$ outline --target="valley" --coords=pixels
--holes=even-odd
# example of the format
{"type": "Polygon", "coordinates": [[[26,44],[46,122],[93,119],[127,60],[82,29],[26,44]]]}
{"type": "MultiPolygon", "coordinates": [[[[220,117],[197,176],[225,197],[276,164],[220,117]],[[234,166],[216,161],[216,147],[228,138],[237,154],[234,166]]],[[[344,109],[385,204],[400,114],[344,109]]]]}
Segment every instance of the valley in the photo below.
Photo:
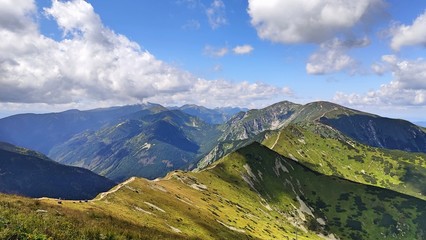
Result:
{"type": "MultiPolygon", "coordinates": [[[[69,195],[60,195],[55,182],[68,182],[58,170],[51,170],[52,173],[60,173],[63,179],[57,181],[52,174],[41,173],[52,182],[40,184],[54,190],[47,190],[25,182],[23,175],[42,177],[29,173],[11,173],[25,185],[39,191],[38,195],[19,190],[12,182],[5,184],[10,188],[15,188],[15,192],[2,189],[3,193],[16,193],[29,197],[49,196],[50,198],[31,199],[12,195],[2,195],[0,209],[0,239],[18,235],[22,238],[93,239],[103,238],[118,239],[369,239],[391,238],[396,239],[421,239],[425,237],[426,217],[426,154],[422,148],[426,134],[420,127],[405,121],[388,119],[325,102],[318,102],[301,105],[288,102],[281,102],[262,109],[242,111],[219,124],[212,122],[213,110],[200,116],[199,107],[195,107],[197,115],[191,115],[176,108],[169,109],[157,104],[139,105],[87,111],[78,114],[111,113],[115,115],[100,119],[96,126],[80,130],[50,147],[49,156],[60,163],[54,162],[41,153],[3,143],[5,150],[35,157],[64,168],[71,168],[61,164],[86,168],[112,180],[106,189],[96,189],[87,183],[83,185],[96,192],[89,198],[71,194],[71,187],[65,186],[59,187],[69,195]],[[384,133],[381,123],[391,124],[394,131],[384,133]],[[366,122],[373,122],[369,128],[364,127],[366,122]],[[49,232],[47,225],[55,226],[49,232]],[[48,191],[56,191],[56,195],[48,191]]],[[[34,124],[28,131],[34,133],[43,128],[54,129],[57,123],[53,121],[50,125],[34,124]]],[[[19,132],[2,135],[26,145],[32,143],[19,140],[24,136],[19,132]]],[[[22,168],[34,169],[28,159],[18,165],[22,168]]],[[[36,118],[49,118],[53,115],[37,115],[36,118]]],[[[8,155],[3,155],[2,160],[11,159],[8,155]]],[[[78,123],[86,118],[77,118],[78,123]]],[[[54,115],[70,114],[66,112],[54,115]]]]}

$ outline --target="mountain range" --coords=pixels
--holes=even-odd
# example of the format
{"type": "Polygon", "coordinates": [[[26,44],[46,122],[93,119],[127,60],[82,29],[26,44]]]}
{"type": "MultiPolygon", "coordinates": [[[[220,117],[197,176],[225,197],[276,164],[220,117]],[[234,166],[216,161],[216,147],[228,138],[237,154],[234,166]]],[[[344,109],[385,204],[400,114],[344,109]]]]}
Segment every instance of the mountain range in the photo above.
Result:
{"type": "Polygon", "coordinates": [[[316,102],[303,105],[296,104],[289,102],[281,102],[262,109],[249,111],[236,115],[224,124],[225,128],[224,133],[220,138],[223,142],[229,142],[223,146],[214,149],[199,162],[199,167],[203,167],[226,154],[231,152],[246,144],[253,142],[255,135],[258,141],[262,141],[258,139],[268,131],[276,131],[296,124],[303,125],[315,123],[319,126],[325,126],[322,131],[327,131],[331,133],[337,131],[359,143],[374,147],[402,150],[412,152],[426,152],[426,130],[418,126],[407,121],[402,120],[385,118],[375,115],[347,108],[328,102],[316,102]],[[234,144],[236,139],[238,144],[234,144]]]}
{"type": "Polygon", "coordinates": [[[96,109],[87,111],[71,110],[59,113],[37,114],[20,114],[0,119],[0,141],[7,142],[48,154],[51,148],[66,141],[74,135],[83,131],[100,129],[101,127],[112,123],[116,121],[121,117],[153,106],[149,105],[136,105],[119,107],[115,107],[103,109],[96,109]]]}
{"type": "Polygon", "coordinates": [[[22,114],[0,119],[0,140],[8,143],[0,143],[0,192],[35,197],[45,196],[72,200],[32,199],[8,195],[0,195],[4,199],[0,206],[0,226],[8,226],[0,231],[0,238],[14,238],[95,239],[103,238],[160,239],[350,239],[426,239],[426,129],[405,120],[385,118],[328,102],[312,102],[304,105],[283,101],[261,109],[220,108],[210,109],[194,105],[167,108],[154,103],[82,111],[76,110],[46,114],[22,114]],[[55,226],[53,231],[46,231],[47,226],[55,226]],[[89,201],[71,201],[95,198],[89,201]],[[114,182],[122,182],[114,187],[114,182]]]}
{"type": "Polygon", "coordinates": [[[133,176],[145,177],[151,179],[163,176],[174,169],[183,169],[202,168],[227,154],[255,141],[262,142],[269,131],[278,131],[295,124],[304,125],[314,123],[319,126],[324,126],[321,131],[338,132],[354,141],[367,146],[411,152],[426,152],[426,134],[425,129],[403,120],[385,118],[351,109],[327,102],[316,102],[302,105],[284,101],[264,108],[245,111],[239,111],[244,109],[209,109],[193,105],[185,105],[181,107],[167,108],[157,104],[149,104],[80,111],[75,110],[51,114],[23,114],[0,119],[0,140],[43,152],[56,161],[68,165],[83,167],[116,181],[121,181],[133,176]],[[213,123],[212,116],[223,116],[222,120],[230,119],[220,124],[213,123]],[[229,118],[230,114],[239,112],[229,118]]]}
{"type": "Polygon", "coordinates": [[[206,169],[196,172],[172,171],[165,178],[152,181],[139,178],[131,178],[107,192],[88,202],[63,201],[58,205],[56,200],[35,200],[4,196],[10,203],[1,207],[0,219],[9,219],[6,230],[0,232],[2,237],[19,236],[36,236],[42,239],[50,236],[56,239],[96,239],[100,238],[119,239],[123,238],[136,239],[305,239],[424,239],[426,226],[426,201],[386,189],[356,183],[337,177],[320,174],[257,143],[252,143],[215,162],[206,169]],[[18,214],[11,215],[10,211],[18,214]]]}
{"type": "Polygon", "coordinates": [[[87,131],[76,135],[66,142],[55,147],[51,150],[49,156],[61,163],[87,168],[114,180],[121,181],[132,176],[141,176],[153,179],[164,175],[171,170],[191,168],[199,157],[215,144],[214,140],[219,133],[214,125],[207,124],[199,119],[177,110],[154,111],[150,110],[135,113],[115,125],[106,127],[96,131],[87,131]]]}

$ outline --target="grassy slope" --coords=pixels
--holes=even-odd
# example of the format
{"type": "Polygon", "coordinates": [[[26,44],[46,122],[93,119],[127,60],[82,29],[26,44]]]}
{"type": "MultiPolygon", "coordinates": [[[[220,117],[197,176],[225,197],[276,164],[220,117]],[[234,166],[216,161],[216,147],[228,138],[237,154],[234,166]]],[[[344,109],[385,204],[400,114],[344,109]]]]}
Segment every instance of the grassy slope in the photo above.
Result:
{"type": "Polygon", "coordinates": [[[63,201],[61,205],[54,200],[32,200],[0,195],[0,238],[7,238],[16,234],[32,234],[36,236],[51,236],[55,239],[95,239],[101,235],[119,239],[128,237],[154,239],[191,239],[195,238],[210,239],[295,239],[297,234],[298,239],[321,239],[316,233],[328,233],[332,232],[342,239],[380,239],[385,236],[393,238],[419,239],[423,236],[420,230],[426,228],[425,201],[386,190],[354,183],[334,177],[320,175],[293,161],[284,158],[272,151],[258,144],[253,144],[227,156],[208,169],[198,172],[172,172],[164,179],[153,181],[137,178],[133,181],[117,186],[115,191],[97,200],[87,202],[63,201]],[[36,213],[37,209],[47,210],[47,213],[36,213]],[[322,219],[326,222],[326,226],[321,226],[322,219]],[[311,208],[302,207],[306,204],[311,208]]]}
{"type": "Polygon", "coordinates": [[[426,199],[426,154],[418,153],[410,153],[401,151],[376,148],[360,144],[321,124],[318,123],[309,125],[292,125],[271,136],[264,141],[264,144],[286,157],[296,159],[310,168],[323,174],[339,176],[354,181],[382,187],[390,189],[424,199],[426,199]]]}
{"type": "Polygon", "coordinates": [[[103,209],[93,204],[68,201],[64,201],[64,204],[59,204],[55,201],[51,200],[39,200],[0,194],[0,239],[32,239],[36,240],[49,239],[74,239],[78,240],[97,239],[186,239],[171,231],[163,232],[157,229],[148,227],[133,223],[117,216],[111,215],[103,209]]]}

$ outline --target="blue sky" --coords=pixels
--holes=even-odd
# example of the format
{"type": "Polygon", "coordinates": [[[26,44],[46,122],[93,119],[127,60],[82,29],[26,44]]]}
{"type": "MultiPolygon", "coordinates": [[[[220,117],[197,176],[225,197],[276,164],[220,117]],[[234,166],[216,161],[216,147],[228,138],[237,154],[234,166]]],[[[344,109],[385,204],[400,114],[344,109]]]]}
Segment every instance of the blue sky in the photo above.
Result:
{"type": "Polygon", "coordinates": [[[232,106],[258,108],[283,100],[304,103],[319,100],[331,101],[347,106],[387,116],[414,120],[426,120],[426,63],[424,59],[426,42],[426,2],[419,0],[405,1],[365,0],[356,1],[312,0],[170,0],[166,1],[98,0],[89,1],[7,0],[0,3],[0,25],[0,33],[5,41],[0,42],[0,85],[0,117],[20,112],[36,112],[59,111],[71,108],[85,109],[150,101],[166,105],[197,104],[209,107],[232,106]]]}

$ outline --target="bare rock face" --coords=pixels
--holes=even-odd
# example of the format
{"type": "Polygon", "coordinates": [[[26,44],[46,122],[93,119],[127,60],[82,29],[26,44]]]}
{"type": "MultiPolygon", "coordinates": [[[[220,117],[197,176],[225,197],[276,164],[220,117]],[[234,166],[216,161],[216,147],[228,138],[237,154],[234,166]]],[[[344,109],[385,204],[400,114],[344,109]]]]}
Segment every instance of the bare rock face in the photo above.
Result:
{"type": "Polygon", "coordinates": [[[219,140],[223,141],[230,140],[243,140],[247,139],[267,130],[273,130],[278,129],[284,126],[290,122],[294,113],[302,106],[297,104],[285,101],[287,102],[281,102],[262,109],[256,110],[251,110],[247,112],[242,112],[236,115],[227,122],[224,127],[223,134],[219,140]]]}

